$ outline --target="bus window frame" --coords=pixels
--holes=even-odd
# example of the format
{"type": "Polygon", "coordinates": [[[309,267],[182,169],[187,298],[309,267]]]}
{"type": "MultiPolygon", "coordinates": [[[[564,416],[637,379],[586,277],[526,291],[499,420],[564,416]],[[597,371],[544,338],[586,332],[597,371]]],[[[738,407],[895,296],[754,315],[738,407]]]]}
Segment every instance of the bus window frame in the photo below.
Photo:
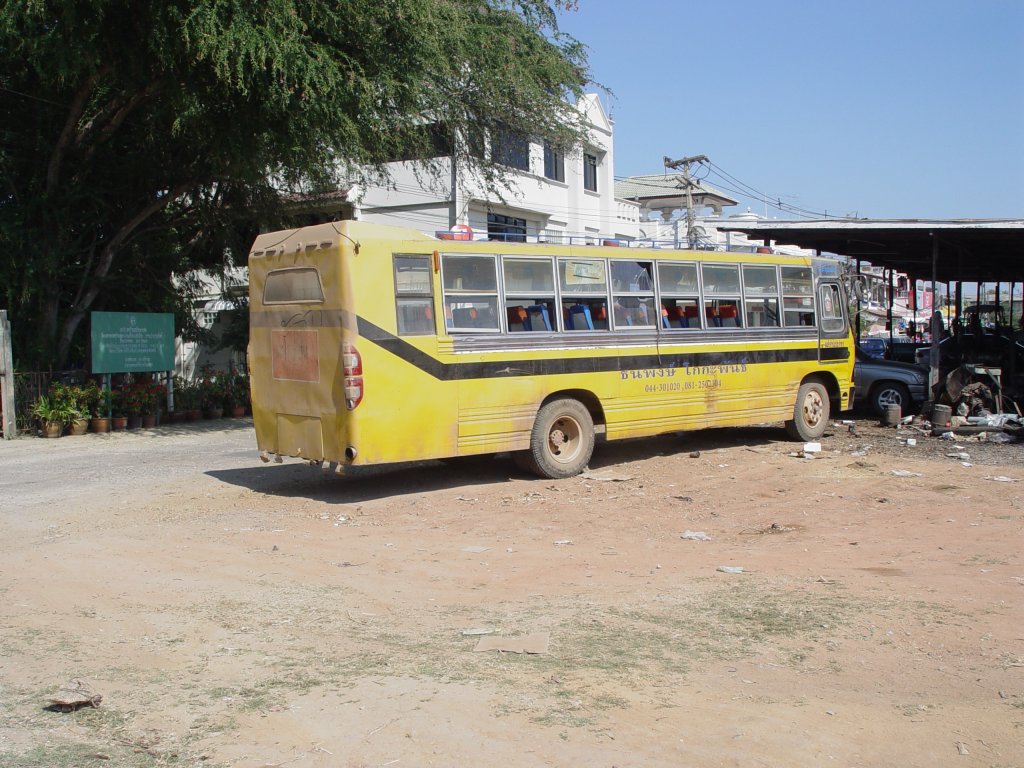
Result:
{"type": "Polygon", "coordinates": [[[264,278],[263,290],[261,299],[263,306],[293,305],[300,304],[324,304],[326,300],[322,277],[318,268],[314,266],[292,266],[273,269],[267,272],[264,278]],[[282,273],[296,273],[299,272],[311,272],[315,275],[320,294],[320,299],[309,299],[267,300],[267,289],[273,277],[282,273]]]}
{"type": "Polygon", "coordinates": [[[782,306],[781,285],[779,264],[741,264],[741,286],[744,302],[744,327],[751,329],[764,329],[781,328],[783,324],[780,307],[782,306]],[[759,292],[748,287],[747,278],[748,273],[754,274],[758,271],[771,271],[774,277],[774,293],[759,292]],[[759,324],[755,325],[752,321],[754,315],[769,315],[769,311],[765,302],[775,301],[775,324],[759,324]],[[756,311],[752,308],[759,305],[764,307],[764,312],[756,311]]]}
{"type": "Polygon", "coordinates": [[[433,286],[431,266],[431,256],[426,254],[393,253],[392,258],[393,275],[395,291],[396,328],[398,336],[423,336],[436,335],[437,329],[433,298],[433,286]],[[422,261],[426,268],[426,291],[403,289],[399,287],[398,271],[399,259],[422,261]],[[403,300],[424,303],[430,309],[429,330],[408,330],[403,328],[403,316],[402,312],[403,300]]]}
{"type": "Polygon", "coordinates": [[[845,338],[850,332],[849,320],[846,305],[845,293],[841,283],[835,280],[823,280],[819,279],[816,286],[816,301],[820,304],[816,308],[818,315],[817,327],[821,338],[845,338]],[[825,309],[824,304],[825,300],[824,293],[827,289],[835,292],[834,302],[838,312],[838,316],[831,316],[828,320],[839,320],[841,325],[833,330],[826,327],[825,309]]]}
{"type": "Polygon", "coordinates": [[[499,316],[503,332],[510,334],[551,333],[559,330],[555,310],[558,304],[558,280],[556,272],[556,257],[525,254],[501,254],[498,261],[499,267],[499,304],[503,304],[504,317],[499,316]],[[546,262],[548,266],[548,275],[551,281],[551,289],[508,290],[506,267],[507,262],[546,262]],[[521,307],[526,310],[533,306],[543,306],[547,309],[549,328],[528,328],[524,326],[522,330],[513,330],[510,326],[508,314],[510,309],[521,307]]]}
{"type": "Polygon", "coordinates": [[[703,330],[707,327],[702,309],[703,305],[703,282],[701,278],[700,260],[660,260],[656,259],[655,263],[657,298],[658,303],[664,308],[666,300],[676,301],[678,307],[678,301],[692,301],[697,311],[696,316],[697,326],[660,326],[658,330],[670,332],[703,330]],[[696,278],[693,291],[679,291],[665,290],[662,280],[662,268],[669,265],[676,267],[692,267],[696,278]]]}
{"type": "Polygon", "coordinates": [[[611,295],[609,304],[605,304],[612,307],[610,330],[623,331],[651,330],[657,327],[660,321],[660,315],[657,311],[657,301],[655,287],[656,280],[655,273],[655,259],[609,259],[606,273],[611,295]],[[639,268],[631,277],[627,290],[616,290],[615,265],[633,264],[639,268]],[[647,322],[637,323],[630,322],[631,318],[638,316],[647,313],[647,322]],[[649,287],[645,289],[640,288],[641,281],[638,279],[641,274],[645,275],[649,287]],[[631,303],[636,302],[636,307],[632,308],[621,302],[623,298],[631,303]],[[640,306],[644,306],[644,313],[640,312],[640,306]]]}
{"type": "Polygon", "coordinates": [[[813,265],[790,265],[784,264],[779,266],[782,294],[782,311],[783,327],[790,328],[802,328],[811,327],[818,328],[818,319],[815,276],[813,265]],[[807,272],[810,280],[794,283],[790,285],[805,286],[810,289],[806,291],[787,290],[786,281],[786,274],[787,270],[807,272]],[[800,318],[808,313],[803,311],[804,307],[789,309],[786,305],[787,301],[798,300],[802,302],[810,299],[810,323],[801,323],[800,318]],[[787,314],[791,312],[798,316],[798,320],[795,324],[786,321],[787,314]]]}
{"type": "MultiPolygon", "coordinates": [[[[446,328],[449,333],[493,334],[501,334],[506,327],[498,307],[502,292],[498,269],[499,257],[496,253],[476,253],[448,252],[440,254],[441,299],[446,328]],[[451,262],[460,259],[488,259],[493,268],[494,290],[483,288],[447,287],[448,270],[455,271],[451,262]],[[493,301],[489,308],[494,318],[494,326],[477,326],[457,325],[455,321],[456,309],[464,309],[477,310],[476,304],[488,304],[489,300],[493,301]],[[456,307],[457,304],[469,304],[469,307],[456,307]]],[[[462,278],[453,276],[453,280],[462,278]]]]}
{"type": "Polygon", "coordinates": [[[558,296],[556,311],[560,330],[569,333],[589,333],[610,330],[611,319],[608,312],[610,288],[609,261],[608,257],[587,257],[564,256],[556,258],[556,289],[558,296]],[[601,276],[601,287],[590,290],[574,291],[566,289],[568,282],[564,277],[572,263],[583,265],[588,264],[596,264],[600,266],[601,276]],[[582,306],[586,308],[582,314],[587,318],[589,327],[583,328],[570,328],[566,320],[575,306],[582,306]],[[599,321],[593,317],[593,309],[604,307],[605,321],[599,321]],[[606,322],[605,328],[594,327],[595,322],[606,322]]]}
{"type": "Polygon", "coordinates": [[[746,328],[745,306],[743,299],[742,266],[740,262],[700,261],[700,274],[702,303],[702,312],[704,316],[704,327],[709,330],[734,332],[746,328]],[[705,270],[721,269],[729,267],[734,268],[736,273],[736,291],[719,290],[716,283],[714,289],[709,291],[707,281],[705,277],[705,270]],[[713,309],[720,322],[720,310],[723,302],[734,302],[737,308],[736,313],[737,324],[733,326],[714,325],[711,321],[712,316],[708,311],[713,309]]]}

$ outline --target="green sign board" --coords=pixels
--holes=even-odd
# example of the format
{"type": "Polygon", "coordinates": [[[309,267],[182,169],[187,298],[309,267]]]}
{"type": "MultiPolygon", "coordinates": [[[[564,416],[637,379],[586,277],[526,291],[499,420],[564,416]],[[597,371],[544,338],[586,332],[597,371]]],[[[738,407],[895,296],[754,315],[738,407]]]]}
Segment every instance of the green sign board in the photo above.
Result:
{"type": "Polygon", "coordinates": [[[138,372],[169,371],[174,369],[175,338],[173,313],[91,312],[92,373],[138,372]]]}

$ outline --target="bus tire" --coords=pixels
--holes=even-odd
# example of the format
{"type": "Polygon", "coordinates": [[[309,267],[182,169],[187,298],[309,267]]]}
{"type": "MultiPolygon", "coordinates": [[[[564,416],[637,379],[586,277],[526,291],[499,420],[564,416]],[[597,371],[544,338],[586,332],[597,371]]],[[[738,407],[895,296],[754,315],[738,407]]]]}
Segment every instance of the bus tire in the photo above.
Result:
{"type": "Polygon", "coordinates": [[[545,478],[560,479],[575,476],[586,468],[592,455],[595,443],[593,420],[587,408],[576,399],[562,398],[547,403],[539,410],[532,429],[530,453],[538,475],[545,478]]]}
{"type": "Polygon", "coordinates": [[[787,433],[795,440],[810,441],[819,439],[824,433],[829,421],[830,413],[830,403],[827,392],[821,383],[814,381],[807,381],[800,386],[794,408],[794,419],[785,423],[787,433]]]}

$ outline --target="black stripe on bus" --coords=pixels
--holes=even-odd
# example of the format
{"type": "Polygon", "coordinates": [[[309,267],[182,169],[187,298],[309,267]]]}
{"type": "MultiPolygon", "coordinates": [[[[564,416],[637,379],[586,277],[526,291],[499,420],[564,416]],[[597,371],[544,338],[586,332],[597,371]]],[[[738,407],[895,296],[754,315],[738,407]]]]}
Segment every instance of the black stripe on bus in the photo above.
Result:
{"type": "MultiPolygon", "coordinates": [[[[646,369],[744,365],[819,360],[818,348],[738,350],[677,354],[620,355],[499,361],[444,363],[360,316],[358,320],[358,335],[437,379],[446,381],[508,377],[628,371],[646,369]]],[[[821,360],[843,360],[849,358],[849,351],[843,348],[820,349],[821,360]]]]}

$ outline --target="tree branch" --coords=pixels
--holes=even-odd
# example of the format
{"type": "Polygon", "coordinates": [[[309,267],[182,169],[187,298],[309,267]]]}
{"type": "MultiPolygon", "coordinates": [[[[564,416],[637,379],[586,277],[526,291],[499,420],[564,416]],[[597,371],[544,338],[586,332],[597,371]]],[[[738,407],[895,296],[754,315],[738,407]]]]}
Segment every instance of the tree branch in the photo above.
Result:
{"type": "Polygon", "coordinates": [[[103,68],[84,82],[72,101],[66,121],[52,153],[46,175],[46,192],[52,191],[56,186],[58,181],[61,165],[69,147],[76,127],[84,112],[88,100],[93,92],[98,81],[109,69],[103,68]]]}

